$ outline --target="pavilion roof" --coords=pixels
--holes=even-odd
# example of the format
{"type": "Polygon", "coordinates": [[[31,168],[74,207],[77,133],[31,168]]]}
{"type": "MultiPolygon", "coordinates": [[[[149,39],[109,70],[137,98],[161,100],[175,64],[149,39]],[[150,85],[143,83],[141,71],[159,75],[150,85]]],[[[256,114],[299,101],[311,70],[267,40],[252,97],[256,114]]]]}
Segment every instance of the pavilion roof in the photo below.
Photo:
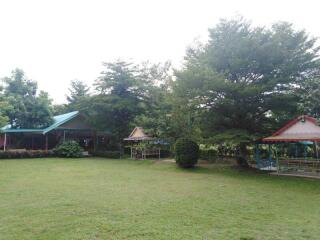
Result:
{"type": "Polygon", "coordinates": [[[125,141],[138,141],[150,140],[154,139],[146,134],[145,133],[142,127],[135,127],[133,131],[131,133],[128,138],[124,138],[125,141]]]}
{"type": "Polygon", "coordinates": [[[298,142],[307,141],[320,142],[320,128],[319,123],[317,119],[309,116],[303,115],[302,115],[291,121],[270,136],[262,139],[262,142],[298,142]]]}

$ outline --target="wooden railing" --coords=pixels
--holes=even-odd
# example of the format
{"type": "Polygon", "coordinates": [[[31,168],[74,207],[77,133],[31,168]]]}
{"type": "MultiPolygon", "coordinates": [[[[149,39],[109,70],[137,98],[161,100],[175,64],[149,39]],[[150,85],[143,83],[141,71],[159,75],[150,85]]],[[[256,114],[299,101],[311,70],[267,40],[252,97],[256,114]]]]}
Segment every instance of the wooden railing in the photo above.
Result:
{"type": "Polygon", "coordinates": [[[154,156],[160,159],[160,155],[161,151],[160,148],[145,149],[141,149],[131,148],[131,158],[138,159],[146,159],[147,157],[154,156]]]}
{"type": "Polygon", "coordinates": [[[286,158],[279,158],[278,160],[279,170],[282,171],[320,171],[320,159],[310,158],[290,158],[292,159],[286,158]]]}

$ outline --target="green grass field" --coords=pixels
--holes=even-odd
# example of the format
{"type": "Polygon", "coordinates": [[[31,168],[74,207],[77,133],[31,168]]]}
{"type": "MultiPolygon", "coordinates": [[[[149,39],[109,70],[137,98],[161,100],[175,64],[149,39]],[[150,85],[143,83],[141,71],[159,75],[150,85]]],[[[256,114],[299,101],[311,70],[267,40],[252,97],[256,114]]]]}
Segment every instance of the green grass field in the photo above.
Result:
{"type": "Polygon", "coordinates": [[[224,239],[228,240],[293,239],[320,239],[320,181],[303,179],[279,177],[262,174],[241,172],[227,167],[198,168],[194,170],[183,170],[170,163],[158,163],[149,161],[112,160],[98,159],[36,159],[32,160],[0,160],[0,239],[33,239],[160,239],[224,239]]]}

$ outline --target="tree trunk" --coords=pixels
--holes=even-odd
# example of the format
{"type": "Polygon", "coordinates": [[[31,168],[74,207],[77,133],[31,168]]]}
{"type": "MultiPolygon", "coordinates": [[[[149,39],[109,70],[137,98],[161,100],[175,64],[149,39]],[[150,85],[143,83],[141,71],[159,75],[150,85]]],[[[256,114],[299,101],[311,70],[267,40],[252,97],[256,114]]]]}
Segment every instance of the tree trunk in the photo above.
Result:
{"type": "Polygon", "coordinates": [[[243,142],[241,144],[240,142],[239,150],[239,154],[237,158],[237,163],[239,167],[245,168],[249,168],[249,165],[247,161],[248,154],[247,147],[247,143],[243,142]]]}

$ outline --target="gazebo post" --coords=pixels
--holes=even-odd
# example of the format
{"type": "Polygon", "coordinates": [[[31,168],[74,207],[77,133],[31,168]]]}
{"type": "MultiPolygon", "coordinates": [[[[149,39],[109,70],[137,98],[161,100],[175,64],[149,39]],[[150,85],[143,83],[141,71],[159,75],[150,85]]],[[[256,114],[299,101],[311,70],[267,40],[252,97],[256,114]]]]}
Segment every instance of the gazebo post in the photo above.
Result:
{"type": "Polygon", "coordinates": [[[306,144],[304,144],[304,159],[305,161],[307,157],[306,144]]]}
{"type": "Polygon", "coordinates": [[[3,148],[5,152],[6,150],[7,136],[6,132],[4,135],[4,148],[3,148]]]}
{"type": "MultiPolygon", "coordinates": [[[[272,164],[272,159],[271,148],[271,144],[268,144],[269,157],[269,161],[270,165],[268,166],[272,165],[271,162],[272,164]]],[[[270,166],[270,168],[271,168],[271,167],[270,166]]]]}
{"type": "Polygon", "coordinates": [[[93,131],[92,134],[93,142],[92,140],[93,146],[93,150],[95,153],[98,148],[98,137],[96,131],[93,131]]]}
{"type": "Polygon", "coordinates": [[[260,163],[260,152],[259,149],[260,151],[259,146],[261,145],[257,144],[256,145],[256,160],[257,166],[259,169],[260,163]]]}
{"type": "Polygon", "coordinates": [[[279,173],[279,160],[278,151],[278,147],[279,146],[275,145],[275,149],[276,159],[277,169],[277,173],[279,173]]]}
{"type": "Polygon", "coordinates": [[[48,136],[46,133],[45,138],[45,149],[47,152],[48,148],[48,136]]]}
{"type": "Polygon", "coordinates": [[[315,157],[316,157],[316,161],[313,161],[313,165],[312,163],[313,166],[313,169],[316,169],[318,165],[318,155],[317,142],[315,139],[313,142],[315,157]]]}

